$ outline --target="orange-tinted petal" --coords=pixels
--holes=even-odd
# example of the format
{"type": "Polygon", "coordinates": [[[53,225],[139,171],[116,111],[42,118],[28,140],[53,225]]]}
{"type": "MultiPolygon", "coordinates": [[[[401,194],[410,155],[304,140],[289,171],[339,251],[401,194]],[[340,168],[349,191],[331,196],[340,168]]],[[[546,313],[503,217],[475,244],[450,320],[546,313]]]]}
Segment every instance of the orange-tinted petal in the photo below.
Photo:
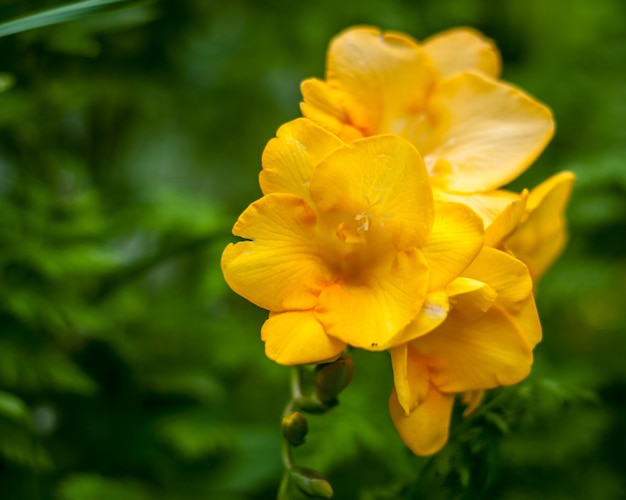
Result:
{"type": "Polygon", "coordinates": [[[370,350],[379,350],[386,349],[390,343],[418,314],[425,296],[428,279],[428,271],[423,257],[417,248],[399,253],[389,269],[381,269],[376,273],[361,280],[357,277],[340,281],[324,289],[320,295],[316,312],[317,318],[329,334],[353,346],[370,350]]]}
{"type": "Polygon", "coordinates": [[[448,439],[450,422],[455,395],[442,393],[431,385],[429,389],[425,400],[407,416],[403,408],[400,404],[395,389],[392,393],[389,402],[390,413],[395,426],[401,438],[414,454],[422,456],[434,454],[444,446],[448,439]]]}
{"type": "Polygon", "coordinates": [[[526,209],[527,213],[526,218],[509,239],[505,243],[506,247],[510,250],[521,260],[527,264],[534,281],[540,278],[561,252],[567,240],[566,228],[564,214],[573,186],[574,176],[571,172],[562,172],[553,176],[539,185],[530,192],[526,209]]]}
{"type": "Polygon", "coordinates": [[[427,94],[433,86],[436,75],[436,70],[432,62],[415,40],[405,35],[391,32],[383,33],[375,28],[361,27],[347,30],[336,37],[331,43],[328,54],[326,78],[329,87],[341,91],[350,98],[351,102],[345,104],[352,124],[366,135],[372,135],[383,131],[394,132],[405,127],[404,119],[422,107],[427,94]]]}
{"type": "Polygon", "coordinates": [[[434,224],[423,250],[430,269],[430,278],[429,291],[444,288],[468,266],[480,250],[483,244],[483,225],[481,219],[469,208],[459,203],[445,202],[436,202],[434,224]]]}
{"type": "Polygon", "coordinates": [[[389,234],[398,248],[403,249],[421,245],[425,242],[433,222],[433,202],[429,179],[421,157],[410,143],[397,136],[385,135],[361,139],[333,151],[316,169],[311,180],[310,190],[313,201],[321,211],[344,216],[342,223],[354,233],[364,233],[373,230],[389,234]]]}
{"type": "Polygon", "coordinates": [[[425,400],[429,389],[429,375],[427,366],[406,343],[389,350],[391,356],[394,379],[394,385],[398,400],[405,412],[407,416],[418,406],[425,400]]]}
{"type": "Polygon", "coordinates": [[[275,193],[290,193],[296,195],[305,200],[309,200],[309,186],[311,175],[315,166],[331,152],[343,144],[341,140],[326,130],[307,119],[300,118],[281,126],[277,133],[277,137],[269,141],[263,153],[262,161],[263,169],[259,176],[260,185],[264,194],[275,193]]]}
{"type": "Polygon", "coordinates": [[[261,331],[262,339],[265,343],[266,355],[271,359],[283,365],[292,365],[324,362],[337,356],[346,347],[345,343],[327,335],[323,328],[315,318],[313,311],[290,311],[281,313],[271,313],[268,319],[264,324],[261,331]]]}
{"type": "Polygon", "coordinates": [[[446,392],[461,392],[517,383],[529,373],[532,362],[532,352],[525,338],[516,325],[499,306],[493,306],[484,314],[474,321],[468,321],[453,312],[441,326],[432,332],[413,341],[410,346],[422,357],[426,359],[430,370],[431,382],[440,390],[446,392]]]}
{"type": "Polygon", "coordinates": [[[317,297],[328,281],[328,272],[315,244],[316,216],[306,202],[296,196],[285,194],[269,194],[251,205],[241,214],[232,231],[235,235],[251,240],[228,245],[222,256],[222,269],[227,282],[233,290],[258,306],[274,311],[313,309],[317,302],[317,297]]]}
{"type": "Polygon", "coordinates": [[[542,151],[553,134],[554,124],[550,110],[518,89],[476,73],[463,73],[442,81],[436,92],[436,106],[442,105],[447,111],[448,119],[447,128],[442,133],[441,139],[435,150],[424,152],[425,160],[438,186],[448,191],[465,192],[488,191],[495,189],[511,181],[524,171],[542,151]]]}
{"type": "Polygon", "coordinates": [[[475,70],[496,78],[500,75],[501,67],[501,62],[499,53],[493,41],[485,37],[477,31],[470,28],[458,28],[440,33],[424,41],[423,48],[435,63],[442,79],[461,72],[475,70]]]}

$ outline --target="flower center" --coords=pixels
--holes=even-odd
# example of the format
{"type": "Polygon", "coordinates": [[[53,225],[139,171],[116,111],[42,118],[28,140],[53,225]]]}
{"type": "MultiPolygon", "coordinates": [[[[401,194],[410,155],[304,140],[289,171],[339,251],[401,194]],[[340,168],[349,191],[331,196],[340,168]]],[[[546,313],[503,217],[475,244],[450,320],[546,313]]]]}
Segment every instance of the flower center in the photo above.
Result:
{"type": "Polygon", "coordinates": [[[372,214],[368,211],[364,211],[357,215],[356,214],[355,220],[360,224],[357,228],[357,232],[368,231],[372,222],[372,214]]]}
{"type": "Polygon", "coordinates": [[[324,245],[325,260],[336,279],[354,284],[366,283],[375,275],[386,272],[397,251],[391,240],[391,234],[385,223],[385,218],[390,218],[393,214],[379,214],[376,210],[377,203],[369,204],[359,207],[360,211],[356,214],[347,212],[337,213],[327,219],[323,230],[319,233],[324,245]]]}

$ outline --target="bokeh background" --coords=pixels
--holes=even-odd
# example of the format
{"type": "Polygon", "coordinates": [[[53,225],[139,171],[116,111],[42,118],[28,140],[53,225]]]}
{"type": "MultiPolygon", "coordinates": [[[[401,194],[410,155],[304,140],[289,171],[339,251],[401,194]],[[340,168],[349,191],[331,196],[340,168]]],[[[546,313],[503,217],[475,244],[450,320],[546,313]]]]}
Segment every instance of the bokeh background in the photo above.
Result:
{"type": "MultiPolygon", "coordinates": [[[[476,27],[496,41],[505,59],[503,76],[552,107],[557,121],[557,135],[536,164],[513,187],[531,187],[559,170],[573,170],[578,178],[568,213],[571,238],[566,252],[539,285],[537,298],[544,328],[532,375],[519,386],[489,392],[484,407],[468,420],[455,415],[451,442],[434,459],[413,457],[397,437],[386,408],[392,381],[388,356],[354,351],[355,377],[337,409],[310,420],[311,434],[295,459],[328,475],[339,499],[479,498],[521,500],[530,498],[616,500],[626,498],[626,44],[626,3],[621,0],[385,0],[227,0],[108,1],[74,20],[0,37],[0,234],[0,499],[15,500],[274,499],[282,471],[278,423],[289,394],[290,370],[266,360],[258,332],[266,314],[229,291],[220,273],[219,259],[237,215],[260,194],[257,181],[263,147],[281,124],[298,116],[299,82],[309,76],[323,77],[326,46],[333,35],[353,24],[368,24],[409,33],[419,39],[460,24],[476,27]]],[[[0,22],[63,4],[43,0],[1,1],[0,22]]]]}

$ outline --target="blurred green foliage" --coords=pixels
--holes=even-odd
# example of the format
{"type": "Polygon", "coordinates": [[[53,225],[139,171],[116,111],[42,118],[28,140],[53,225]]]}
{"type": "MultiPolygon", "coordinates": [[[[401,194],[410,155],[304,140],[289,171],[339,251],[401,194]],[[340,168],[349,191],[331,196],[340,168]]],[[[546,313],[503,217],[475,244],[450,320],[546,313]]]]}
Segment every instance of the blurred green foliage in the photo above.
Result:
{"type": "MultiPolygon", "coordinates": [[[[355,379],[330,414],[311,418],[307,444],[295,451],[297,463],[325,472],[339,499],[483,498],[512,500],[533,498],[610,500],[625,498],[626,425],[626,159],[626,4],[621,0],[489,0],[389,1],[166,0],[100,2],[104,8],[0,39],[0,298],[0,498],[29,500],[274,499],[280,480],[280,414],[289,397],[288,370],[265,359],[258,331],[266,314],[229,291],[221,276],[219,258],[238,212],[260,195],[257,180],[262,149],[281,124],[298,116],[299,82],[308,76],[323,76],[326,47],[331,37],[347,26],[367,23],[423,37],[457,25],[472,25],[496,40],[504,57],[504,76],[551,106],[559,124],[556,137],[541,158],[514,186],[533,186],[558,170],[571,169],[579,176],[569,212],[571,241],[567,251],[538,287],[538,301],[544,327],[544,341],[538,346],[533,374],[519,386],[490,392],[480,410],[465,420],[455,413],[451,442],[435,458],[414,458],[398,438],[386,410],[392,379],[387,355],[354,351],[355,379]]],[[[64,4],[43,0],[1,2],[0,20],[8,20],[64,4]]]]}

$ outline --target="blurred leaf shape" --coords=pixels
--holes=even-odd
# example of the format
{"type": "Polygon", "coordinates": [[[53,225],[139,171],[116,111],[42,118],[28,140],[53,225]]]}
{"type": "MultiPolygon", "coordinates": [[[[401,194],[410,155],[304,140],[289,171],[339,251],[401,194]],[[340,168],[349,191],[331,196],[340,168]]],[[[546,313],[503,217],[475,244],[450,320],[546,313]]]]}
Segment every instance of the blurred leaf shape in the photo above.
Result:
{"type": "Polygon", "coordinates": [[[66,354],[56,348],[46,347],[32,348],[9,341],[1,341],[0,346],[0,383],[4,386],[32,392],[48,390],[86,395],[93,394],[97,388],[95,382],[80,369],[66,354]]]}
{"type": "Polygon", "coordinates": [[[126,3],[130,0],[86,0],[46,10],[14,19],[0,24],[0,37],[6,36],[34,29],[57,24],[78,19],[114,4],[126,3]]]}
{"type": "Polygon", "coordinates": [[[0,391],[0,415],[8,418],[16,422],[20,422],[30,424],[31,422],[31,416],[27,406],[20,398],[6,391],[0,391]]]}
{"type": "Polygon", "coordinates": [[[66,477],[60,484],[57,491],[57,495],[58,500],[101,500],[106,498],[120,500],[152,500],[159,497],[145,485],[139,481],[115,479],[103,477],[95,474],[75,474],[66,477]]]}

